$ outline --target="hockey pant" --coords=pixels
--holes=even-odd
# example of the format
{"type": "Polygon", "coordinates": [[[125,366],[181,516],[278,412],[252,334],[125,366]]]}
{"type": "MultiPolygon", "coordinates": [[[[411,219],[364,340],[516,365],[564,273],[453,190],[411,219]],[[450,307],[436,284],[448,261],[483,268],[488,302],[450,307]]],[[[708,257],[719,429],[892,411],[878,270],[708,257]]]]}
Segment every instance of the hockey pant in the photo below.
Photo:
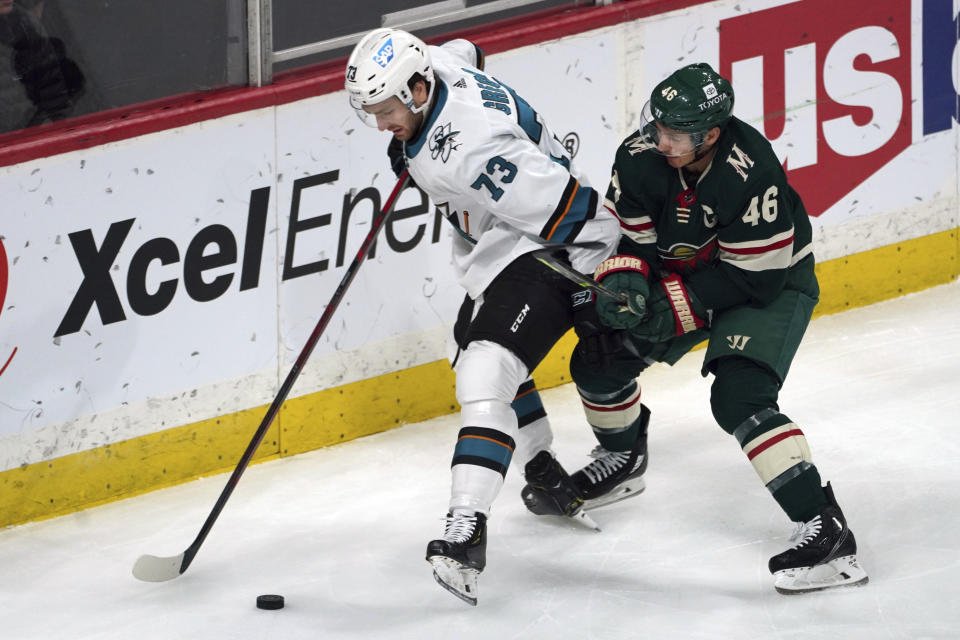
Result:
{"type": "Polygon", "coordinates": [[[457,375],[457,398],[460,403],[462,424],[452,464],[453,485],[451,507],[487,513],[500,488],[511,460],[521,468],[539,452],[551,448],[552,432],[539,396],[529,375],[550,349],[572,326],[571,293],[574,285],[529,255],[523,255],[511,262],[492,282],[477,301],[465,298],[454,327],[450,358],[457,375]]]}

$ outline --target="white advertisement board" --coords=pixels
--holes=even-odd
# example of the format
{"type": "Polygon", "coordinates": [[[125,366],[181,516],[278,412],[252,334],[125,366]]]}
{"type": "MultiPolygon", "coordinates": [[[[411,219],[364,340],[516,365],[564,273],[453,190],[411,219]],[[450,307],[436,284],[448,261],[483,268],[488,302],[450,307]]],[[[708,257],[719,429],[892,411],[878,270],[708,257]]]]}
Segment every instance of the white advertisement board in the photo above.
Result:
{"type": "MultiPolygon", "coordinates": [[[[0,471],[268,403],[295,360],[395,181],[386,158],[387,135],[363,126],[339,92],[0,169],[0,471]]],[[[734,81],[737,115],[762,129],[771,140],[813,218],[820,261],[960,226],[957,212],[956,7],[933,1],[737,0],[710,3],[490,56],[487,70],[528,99],[569,147],[597,189],[604,192],[615,147],[637,125],[639,111],[654,85],[684,63],[707,61],[734,81]]],[[[417,190],[407,190],[320,342],[293,396],[443,359],[446,334],[464,295],[451,274],[447,224],[417,190]]]]}

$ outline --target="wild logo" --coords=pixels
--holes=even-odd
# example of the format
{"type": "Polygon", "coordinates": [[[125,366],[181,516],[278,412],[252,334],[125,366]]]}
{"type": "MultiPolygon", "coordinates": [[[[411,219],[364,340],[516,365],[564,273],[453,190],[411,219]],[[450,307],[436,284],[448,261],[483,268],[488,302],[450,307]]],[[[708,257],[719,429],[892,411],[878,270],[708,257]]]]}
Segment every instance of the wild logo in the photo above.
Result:
{"type": "Polygon", "coordinates": [[[452,125],[448,123],[444,125],[438,125],[431,134],[429,142],[429,147],[433,159],[440,158],[445,164],[450,156],[451,152],[461,146],[455,139],[455,138],[461,131],[452,131],[452,125]]]}
{"type": "MultiPolygon", "coordinates": [[[[0,236],[0,314],[3,310],[7,291],[9,270],[8,265],[7,258],[2,238],[0,236]]],[[[9,365],[17,351],[17,347],[14,347],[13,350],[5,360],[0,357],[0,375],[2,375],[9,365]]]]}
{"type": "Polygon", "coordinates": [[[711,263],[717,254],[718,248],[716,236],[712,237],[699,247],[683,243],[677,243],[666,249],[657,249],[665,270],[675,273],[687,274],[696,270],[702,265],[711,263]]]}

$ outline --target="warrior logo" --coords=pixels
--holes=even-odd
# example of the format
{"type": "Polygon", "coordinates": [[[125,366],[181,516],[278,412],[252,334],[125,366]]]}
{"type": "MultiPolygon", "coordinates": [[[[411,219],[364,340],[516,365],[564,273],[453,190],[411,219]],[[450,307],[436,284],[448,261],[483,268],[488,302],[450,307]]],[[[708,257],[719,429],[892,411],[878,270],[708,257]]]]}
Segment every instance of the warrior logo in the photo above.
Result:
{"type": "Polygon", "coordinates": [[[747,343],[751,338],[750,336],[735,335],[731,336],[726,336],[726,339],[731,350],[736,350],[743,351],[747,343]]]}
{"type": "Polygon", "coordinates": [[[430,137],[429,146],[433,159],[440,158],[445,164],[449,158],[452,151],[462,146],[454,140],[461,131],[451,131],[452,125],[448,123],[444,125],[439,125],[435,128],[430,137]]]}

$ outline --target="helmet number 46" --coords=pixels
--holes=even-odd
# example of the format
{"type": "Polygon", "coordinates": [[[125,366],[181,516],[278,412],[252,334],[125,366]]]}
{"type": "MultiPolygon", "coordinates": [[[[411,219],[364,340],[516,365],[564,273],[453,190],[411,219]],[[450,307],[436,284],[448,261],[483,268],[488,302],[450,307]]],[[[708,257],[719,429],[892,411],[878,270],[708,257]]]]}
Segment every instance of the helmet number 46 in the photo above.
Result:
{"type": "Polygon", "coordinates": [[[755,226],[759,224],[760,218],[768,222],[772,222],[776,220],[777,216],[777,201],[778,189],[776,185],[772,185],[766,191],[763,196],[761,204],[759,196],[753,196],[746,211],[742,218],[744,222],[755,226]]]}
{"type": "Polygon", "coordinates": [[[662,89],[661,94],[667,101],[673,100],[672,99],[677,96],[678,92],[677,90],[669,86],[662,89]]]}

